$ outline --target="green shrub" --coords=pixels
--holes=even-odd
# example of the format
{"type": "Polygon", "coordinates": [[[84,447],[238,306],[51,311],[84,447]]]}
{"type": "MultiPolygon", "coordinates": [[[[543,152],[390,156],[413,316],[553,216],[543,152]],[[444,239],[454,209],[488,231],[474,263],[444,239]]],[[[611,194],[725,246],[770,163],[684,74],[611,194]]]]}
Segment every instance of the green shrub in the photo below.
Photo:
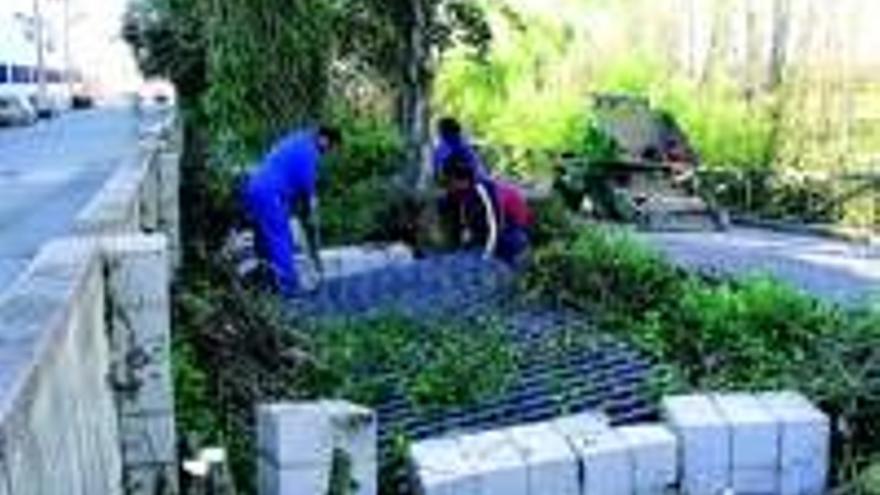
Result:
{"type": "Polygon", "coordinates": [[[571,240],[576,236],[577,221],[569,210],[563,199],[554,193],[550,198],[534,201],[530,204],[535,216],[535,220],[532,230],[531,240],[534,246],[544,246],[556,242],[571,240]]]}
{"type": "Polygon", "coordinates": [[[403,146],[400,136],[391,124],[377,119],[344,116],[340,119],[345,135],[345,145],[339,154],[330,161],[322,171],[320,188],[321,208],[321,227],[323,242],[332,245],[358,243],[368,239],[380,240],[384,237],[393,237],[394,232],[383,233],[383,227],[387,225],[389,212],[395,209],[397,203],[406,199],[402,188],[396,186],[395,181],[401,169],[403,146]]]}
{"type": "Polygon", "coordinates": [[[631,240],[627,234],[619,230],[597,227],[586,230],[571,243],[556,243],[537,254],[535,267],[529,275],[532,286],[554,293],[566,302],[577,304],[587,308],[600,308],[610,313],[633,314],[654,311],[674,297],[680,288],[678,272],[668,264],[656,253],[631,240]]]}

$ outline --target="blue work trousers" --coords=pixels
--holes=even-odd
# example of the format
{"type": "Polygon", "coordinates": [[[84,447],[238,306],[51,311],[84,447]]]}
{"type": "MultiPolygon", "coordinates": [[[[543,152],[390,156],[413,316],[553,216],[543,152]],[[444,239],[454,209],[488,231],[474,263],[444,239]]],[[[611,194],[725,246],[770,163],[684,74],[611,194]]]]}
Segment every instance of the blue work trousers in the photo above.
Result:
{"type": "Polygon", "coordinates": [[[288,296],[296,293],[298,289],[298,278],[293,256],[300,251],[291,231],[288,204],[281,194],[245,183],[241,192],[243,206],[250,222],[255,229],[256,250],[260,257],[267,261],[276,287],[282,295],[288,296]]]}

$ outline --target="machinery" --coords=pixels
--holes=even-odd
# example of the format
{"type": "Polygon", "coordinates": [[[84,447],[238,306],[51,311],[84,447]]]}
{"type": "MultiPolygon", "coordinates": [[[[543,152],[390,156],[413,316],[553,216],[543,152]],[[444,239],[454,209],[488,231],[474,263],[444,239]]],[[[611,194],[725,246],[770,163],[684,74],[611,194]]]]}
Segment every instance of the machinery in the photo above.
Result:
{"type": "Polygon", "coordinates": [[[646,99],[623,95],[602,94],[595,97],[594,108],[596,123],[589,145],[593,150],[590,156],[573,156],[563,161],[557,177],[557,187],[571,206],[589,209],[599,218],[630,223],[647,230],[721,230],[727,227],[726,215],[701,194],[696,172],[700,162],[686,136],[670,114],[653,109],[646,99]]]}

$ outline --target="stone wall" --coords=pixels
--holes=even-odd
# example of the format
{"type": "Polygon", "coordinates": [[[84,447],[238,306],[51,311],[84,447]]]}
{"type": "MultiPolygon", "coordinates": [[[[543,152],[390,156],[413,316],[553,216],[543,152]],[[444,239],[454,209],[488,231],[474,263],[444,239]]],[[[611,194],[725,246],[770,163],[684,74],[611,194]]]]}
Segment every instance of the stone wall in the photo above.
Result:
{"type": "Polygon", "coordinates": [[[179,245],[177,163],[179,141],[171,119],[144,135],[139,161],[123,164],[77,218],[72,237],[49,241],[14,285],[0,297],[0,495],[83,495],[176,493],[177,460],[170,360],[170,280],[179,245]]]}

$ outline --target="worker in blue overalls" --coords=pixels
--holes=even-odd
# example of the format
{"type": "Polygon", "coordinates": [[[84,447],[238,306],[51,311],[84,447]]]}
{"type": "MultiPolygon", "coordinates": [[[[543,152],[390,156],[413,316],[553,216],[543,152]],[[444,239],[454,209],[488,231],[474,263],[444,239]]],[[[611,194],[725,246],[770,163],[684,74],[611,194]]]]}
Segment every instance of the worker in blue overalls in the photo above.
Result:
{"type": "Polygon", "coordinates": [[[343,144],[340,130],[329,127],[321,127],[292,132],[281,139],[264,158],[260,166],[251,172],[242,185],[241,200],[248,219],[255,228],[257,253],[268,263],[275,287],[285,296],[295,295],[300,290],[294,256],[300,250],[300,243],[294,237],[290,227],[290,213],[296,211],[302,223],[308,239],[309,254],[320,269],[320,261],[317,251],[317,226],[315,221],[317,206],[317,181],[321,158],[343,144]]]}

